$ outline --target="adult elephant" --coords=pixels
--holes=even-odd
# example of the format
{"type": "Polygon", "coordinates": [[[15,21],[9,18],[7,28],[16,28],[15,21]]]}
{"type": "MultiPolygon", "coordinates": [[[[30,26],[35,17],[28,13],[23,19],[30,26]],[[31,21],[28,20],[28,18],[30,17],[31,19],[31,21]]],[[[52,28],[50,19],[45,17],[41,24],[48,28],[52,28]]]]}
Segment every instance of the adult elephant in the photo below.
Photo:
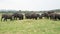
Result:
{"type": "Polygon", "coordinates": [[[60,14],[54,13],[52,14],[50,14],[50,19],[56,20],[60,20],[60,14]]]}
{"type": "Polygon", "coordinates": [[[42,13],[42,16],[45,18],[49,19],[48,13],[42,13]]]}
{"type": "Polygon", "coordinates": [[[2,14],[1,20],[1,22],[3,18],[5,22],[6,20],[7,22],[7,19],[13,20],[13,16],[9,14],[2,14]]]}
{"type": "Polygon", "coordinates": [[[32,13],[27,14],[29,13],[25,14],[25,18],[28,19],[35,19],[38,20],[36,19],[40,16],[38,15],[40,14],[32,13]]]}
{"type": "Polygon", "coordinates": [[[18,20],[16,19],[19,18],[19,20],[23,20],[24,17],[23,14],[18,13],[14,13],[13,16],[14,16],[14,20],[18,20]]]}
{"type": "Polygon", "coordinates": [[[31,18],[34,19],[36,19],[36,21],[39,16],[39,14],[33,13],[32,15],[31,13],[31,18]]]}
{"type": "Polygon", "coordinates": [[[50,11],[46,12],[42,14],[43,16],[44,17],[48,19],[50,18],[50,15],[54,13],[53,11],[50,11]]]}
{"type": "Polygon", "coordinates": [[[52,11],[48,11],[47,13],[49,14],[54,13],[56,12],[52,11]]]}
{"type": "Polygon", "coordinates": [[[31,19],[31,13],[28,14],[27,12],[25,15],[26,20],[27,19],[31,19]]]}

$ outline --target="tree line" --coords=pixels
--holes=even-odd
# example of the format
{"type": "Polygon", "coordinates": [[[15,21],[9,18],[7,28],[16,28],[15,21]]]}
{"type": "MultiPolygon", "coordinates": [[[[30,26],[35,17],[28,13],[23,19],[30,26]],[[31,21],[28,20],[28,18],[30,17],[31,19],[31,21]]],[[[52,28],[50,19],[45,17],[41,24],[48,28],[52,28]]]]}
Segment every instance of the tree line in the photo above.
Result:
{"type": "MultiPolygon", "coordinates": [[[[26,11],[18,10],[19,11],[15,10],[0,10],[0,13],[17,13],[15,12],[20,13],[33,13],[31,12],[39,13],[48,12],[46,11],[34,11],[24,10],[26,11]]],[[[56,9],[54,10],[47,10],[49,11],[53,11],[59,13],[60,13],[60,9],[56,9]]]]}

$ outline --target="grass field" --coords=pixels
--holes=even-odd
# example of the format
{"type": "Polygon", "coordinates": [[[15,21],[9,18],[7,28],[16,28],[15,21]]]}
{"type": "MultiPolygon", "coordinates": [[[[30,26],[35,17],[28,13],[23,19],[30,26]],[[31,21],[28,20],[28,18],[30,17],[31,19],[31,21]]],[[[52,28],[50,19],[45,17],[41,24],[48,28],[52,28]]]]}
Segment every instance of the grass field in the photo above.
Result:
{"type": "MultiPolygon", "coordinates": [[[[60,21],[58,20],[59,21],[55,21],[47,19],[40,19],[36,20],[30,19],[25,19],[23,20],[19,20],[9,21],[11,20],[5,21],[1,21],[0,19],[0,34],[60,34],[60,21]]],[[[1,17],[1,16],[0,15],[0,17],[1,17]]]]}

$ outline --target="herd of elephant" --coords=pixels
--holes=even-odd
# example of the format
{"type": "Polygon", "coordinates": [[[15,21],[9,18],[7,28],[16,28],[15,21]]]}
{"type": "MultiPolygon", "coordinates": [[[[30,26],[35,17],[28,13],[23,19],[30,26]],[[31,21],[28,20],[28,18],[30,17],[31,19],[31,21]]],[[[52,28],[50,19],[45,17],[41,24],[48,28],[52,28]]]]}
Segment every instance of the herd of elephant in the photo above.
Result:
{"type": "Polygon", "coordinates": [[[25,19],[33,19],[37,20],[39,17],[39,19],[43,19],[43,17],[49,19],[56,20],[60,20],[60,14],[56,13],[52,11],[48,12],[45,12],[41,14],[33,13],[27,13],[25,14],[19,13],[7,14],[2,14],[1,21],[4,20],[2,21],[7,21],[7,19],[10,19],[11,21],[14,20],[18,20],[16,19],[23,20],[25,16],[25,19]]]}

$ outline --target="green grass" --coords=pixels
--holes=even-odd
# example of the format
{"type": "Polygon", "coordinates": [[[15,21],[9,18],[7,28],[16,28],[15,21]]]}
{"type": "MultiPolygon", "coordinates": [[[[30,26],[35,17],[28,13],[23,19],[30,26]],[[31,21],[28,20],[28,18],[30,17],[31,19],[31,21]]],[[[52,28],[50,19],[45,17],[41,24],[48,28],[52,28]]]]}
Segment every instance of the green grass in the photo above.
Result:
{"type": "Polygon", "coordinates": [[[0,19],[0,34],[60,34],[60,21],[58,20],[59,21],[55,21],[47,19],[40,19],[36,20],[30,19],[26,19],[22,20],[16,20],[12,21],[8,20],[9,21],[2,21],[2,23],[0,19]]]}

